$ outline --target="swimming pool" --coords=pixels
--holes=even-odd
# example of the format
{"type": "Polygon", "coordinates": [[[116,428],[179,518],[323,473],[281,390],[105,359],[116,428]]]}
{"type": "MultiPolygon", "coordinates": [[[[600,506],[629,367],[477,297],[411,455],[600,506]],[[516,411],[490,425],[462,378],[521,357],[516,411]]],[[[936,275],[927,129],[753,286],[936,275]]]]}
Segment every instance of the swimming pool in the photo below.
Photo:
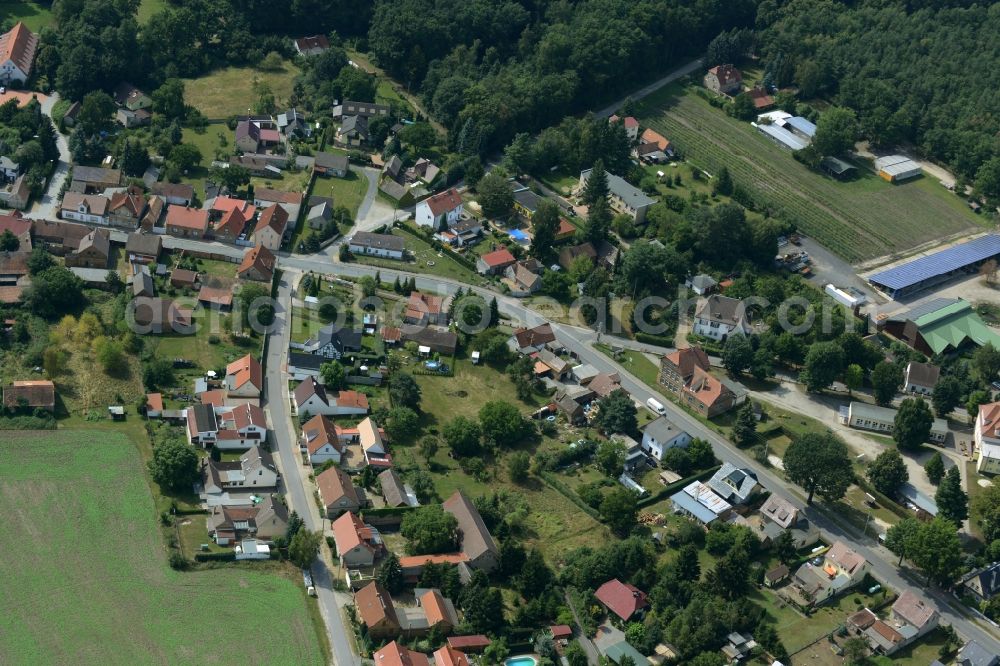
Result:
{"type": "Polygon", "coordinates": [[[534,656],[528,655],[521,655],[509,658],[504,662],[504,666],[537,666],[538,661],[534,656]]]}

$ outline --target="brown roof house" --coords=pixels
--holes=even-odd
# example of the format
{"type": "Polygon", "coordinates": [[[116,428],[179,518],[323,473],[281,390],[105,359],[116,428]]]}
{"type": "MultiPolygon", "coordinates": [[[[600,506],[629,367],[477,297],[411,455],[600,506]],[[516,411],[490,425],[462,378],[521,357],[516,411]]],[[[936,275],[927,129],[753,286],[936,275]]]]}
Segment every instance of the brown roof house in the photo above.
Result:
{"type": "Polygon", "coordinates": [[[275,204],[265,209],[259,218],[253,233],[254,244],[265,247],[269,250],[276,251],[280,248],[289,226],[289,213],[281,204],[275,204]]]}
{"type": "Polygon", "coordinates": [[[249,354],[228,364],[226,368],[225,385],[229,396],[238,397],[259,398],[263,388],[263,373],[261,365],[252,355],[249,354]]]}
{"type": "Polygon", "coordinates": [[[110,250],[110,232],[105,229],[94,229],[81,240],[79,245],[65,256],[65,266],[70,267],[97,268],[109,268],[110,250]]]}
{"type": "Polygon", "coordinates": [[[237,274],[240,279],[267,282],[272,282],[276,262],[276,258],[273,252],[261,244],[245,252],[242,262],[237,269],[237,274]]]}
{"type": "Polygon", "coordinates": [[[276,499],[277,495],[267,494],[259,504],[249,507],[214,506],[208,519],[208,531],[218,545],[227,545],[239,541],[248,536],[267,541],[286,534],[288,526],[288,508],[276,499]]]}
{"type": "Polygon", "coordinates": [[[705,87],[714,92],[722,94],[731,95],[738,93],[741,89],[742,85],[742,76],[739,70],[735,68],[732,64],[722,64],[709,69],[704,77],[703,82],[705,87]]]}
{"type": "Polygon", "coordinates": [[[493,275],[502,274],[507,268],[515,263],[516,259],[510,251],[505,248],[501,248],[483,255],[477,260],[477,270],[480,274],[487,275],[493,275]]]}
{"type": "Polygon", "coordinates": [[[3,388],[3,405],[9,409],[43,409],[51,412],[55,410],[55,387],[52,381],[44,380],[27,380],[25,381],[15,381],[3,388]]]}
{"type": "Polygon", "coordinates": [[[498,565],[498,548],[478,511],[470,500],[459,490],[441,504],[444,510],[454,516],[458,524],[460,551],[468,557],[468,566],[490,572],[498,565]]]}
{"type": "Polygon", "coordinates": [[[173,236],[185,238],[203,239],[208,230],[209,218],[209,212],[205,210],[175,205],[170,205],[167,210],[166,223],[166,233],[173,236]]]}
{"type": "Polygon", "coordinates": [[[871,567],[863,556],[853,550],[841,541],[836,541],[823,556],[822,564],[817,565],[807,562],[797,569],[793,577],[793,585],[806,605],[819,605],[845,592],[860,583],[871,567]]]}
{"type": "Polygon", "coordinates": [[[297,53],[304,56],[313,56],[321,54],[330,48],[329,39],[324,35],[314,35],[295,39],[293,41],[297,53]]]}
{"type": "Polygon", "coordinates": [[[125,250],[130,263],[137,264],[149,264],[156,263],[162,250],[162,240],[161,236],[150,233],[132,232],[128,237],[125,250]]]}
{"type": "Polygon", "coordinates": [[[38,37],[27,28],[24,23],[19,21],[9,32],[0,35],[0,84],[9,85],[14,81],[24,84],[30,77],[33,61],[38,43],[38,37]]]}
{"type": "Polygon", "coordinates": [[[357,511],[363,506],[368,505],[362,491],[355,487],[350,477],[342,470],[336,467],[332,467],[315,477],[320,499],[326,516],[333,519],[346,511],[357,511]]]}
{"type": "Polygon", "coordinates": [[[940,368],[933,364],[914,361],[910,361],[905,369],[904,378],[904,392],[927,396],[932,395],[935,386],[940,376],[940,368]]]}
{"type": "Polygon", "coordinates": [[[517,329],[512,337],[511,345],[515,350],[522,354],[530,354],[544,349],[547,345],[556,341],[556,336],[550,323],[544,323],[532,328],[525,328],[517,329]]]}
{"type": "Polygon", "coordinates": [[[374,581],[356,592],[354,599],[358,617],[365,626],[369,636],[374,639],[388,638],[400,635],[401,629],[393,602],[388,592],[374,581]]]}
{"type": "Polygon", "coordinates": [[[674,352],[661,358],[661,365],[659,379],[660,384],[680,397],[688,406],[709,418],[731,409],[736,403],[737,397],[734,392],[719,380],[710,374],[708,357],[702,349],[693,347],[674,352]]]}
{"type": "Polygon", "coordinates": [[[115,193],[111,197],[108,209],[108,223],[113,226],[130,229],[134,229],[138,227],[147,207],[146,199],[141,190],[137,188],[130,188],[126,191],[115,193]]]}
{"type": "Polygon", "coordinates": [[[337,555],[340,559],[342,565],[346,567],[370,567],[386,551],[379,533],[374,527],[367,525],[353,512],[348,511],[332,522],[331,528],[333,532],[337,555]]]}

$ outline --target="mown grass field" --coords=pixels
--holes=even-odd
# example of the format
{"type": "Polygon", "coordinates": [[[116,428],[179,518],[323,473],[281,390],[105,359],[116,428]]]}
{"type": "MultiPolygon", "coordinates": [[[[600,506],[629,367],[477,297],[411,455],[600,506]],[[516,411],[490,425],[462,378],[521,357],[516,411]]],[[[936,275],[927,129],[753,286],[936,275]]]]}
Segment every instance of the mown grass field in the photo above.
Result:
{"type": "Polygon", "coordinates": [[[42,28],[52,24],[53,20],[51,8],[42,3],[29,0],[0,0],[0,17],[14,21],[23,21],[28,28],[36,33],[42,28]]]}
{"type": "Polygon", "coordinates": [[[746,122],[735,120],[682,86],[670,86],[641,102],[640,121],[663,134],[676,144],[688,160],[710,173],[716,173],[723,165],[728,168],[737,184],[753,192],[755,198],[780,211],[803,231],[848,261],[855,262],[900,252],[934,239],[976,228],[980,221],[959,198],[949,193],[932,178],[926,177],[896,185],[884,182],[868,169],[860,167],[858,179],[844,183],[812,171],[794,159],[791,152],[773,143],[746,122]]]}
{"type": "Polygon", "coordinates": [[[281,107],[290,96],[295,78],[300,70],[292,63],[286,61],[281,71],[267,72],[248,67],[230,67],[219,69],[209,74],[193,79],[185,79],[185,102],[198,109],[210,119],[225,119],[232,115],[245,114],[248,108],[253,106],[257,98],[254,88],[254,81],[266,82],[270,87],[275,97],[276,104],[281,107]]]}
{"type": "Polygon", "coordinates": [[[369,181],[365,176],[350,170],[344,178],[318,178],[314,186],[313,195],[318,196],[324,196],[332,198],[335,206],[342,206],[348,208],[351,212],[352,217],[357,217],[358,210],[367,192],[369,181]]]}
{"type": "Polygon", "coordinates": [[[169,569],[152,499],[136,449],[121,432],[66,430],[57,432],[4,434],[5,446],[0,447],[0,496],[8,509],[0,517],[0,538],[11,547],[0,561],[0,574],[4,582],[4,612],[0,624],[0,663],[54,664],[58,663],[151,664],[323,663],[323,656],[300,583],[244,565],[187,573],[169,569]]]}

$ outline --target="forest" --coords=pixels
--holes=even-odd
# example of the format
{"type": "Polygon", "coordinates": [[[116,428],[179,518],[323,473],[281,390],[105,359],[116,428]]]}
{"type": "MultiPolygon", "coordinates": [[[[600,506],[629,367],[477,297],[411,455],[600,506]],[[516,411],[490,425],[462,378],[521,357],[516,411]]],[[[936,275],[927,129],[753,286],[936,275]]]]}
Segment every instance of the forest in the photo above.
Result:
{"type": "Polygon", "coordinates": [[[915,145],[921,152],[952,167],[967,183],[975,179],[982,165],[1000,154],[997,130],[1000,125],[1000,91],[995,84],[995,71],[1000,58],[1000,5],[969,0],[913,0],[905,1],[865,0],[850,3],[833,0],[762,0],[758,9],[754,48],[765,65],[768,82],[779,87],[797,85],[803,98],[824,98],[857,111],[862,136],[881,148],[904,142],[915,145]]]}

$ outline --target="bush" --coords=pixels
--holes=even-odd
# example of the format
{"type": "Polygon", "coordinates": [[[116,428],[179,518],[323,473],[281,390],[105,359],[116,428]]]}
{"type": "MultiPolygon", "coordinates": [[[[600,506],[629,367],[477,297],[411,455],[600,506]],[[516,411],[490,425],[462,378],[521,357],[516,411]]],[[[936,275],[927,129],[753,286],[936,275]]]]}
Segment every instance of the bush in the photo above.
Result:
{"type": "Polygon", "coordinates": [[[235,561],[235,551],[227,551],[229,552],[215,553],[202,553],[200,552],[195,554],[195,560],[198,562],[230,562],[235,561]]]}
{"type": "Polygon", "coordinates": [[[214,334],[208,336],[208,343],[212,345],[218,345],[221,341],[219,336],[214,334]]]}
{"type": "Polygon", "coordinates": [[[172,551],[169,556],[168,561],[171,568],[180,571],[186,570],[190,567],[190,563],[179,551],[172,551]]]}

